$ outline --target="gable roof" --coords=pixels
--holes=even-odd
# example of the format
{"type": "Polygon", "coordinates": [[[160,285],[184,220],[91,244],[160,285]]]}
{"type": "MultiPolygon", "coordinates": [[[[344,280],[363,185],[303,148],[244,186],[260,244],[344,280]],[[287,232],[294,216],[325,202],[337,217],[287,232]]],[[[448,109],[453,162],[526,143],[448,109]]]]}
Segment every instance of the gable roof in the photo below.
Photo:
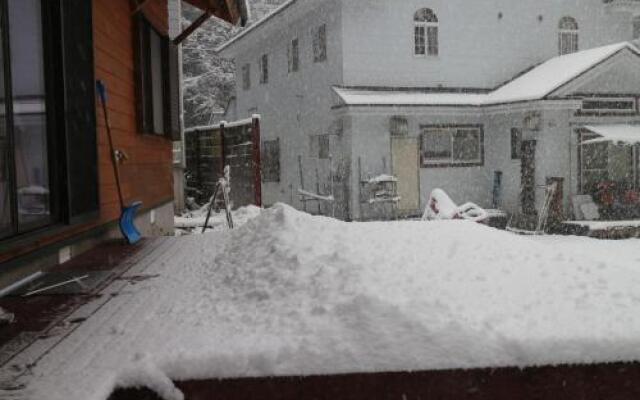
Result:
{"type": "Polygon", "coordinates": [[[491,92],[485,94],[471,93],[449,93],[437,92],[415,89],[396,90],[390,89],[365,89],[334,87],[333,89],[345,105],[368,106],[400,105],[417,106],[421,105],[430,106],[482,106],[541,100],[546,98],[562,87],[619,53],[627,50],[640,57],[640,51],[629,42],[619,43],[552,58],[491,92]]]}
{"type": "Polygon", "coordinates": [[[558,89],[580,76],[621,51],[628,49],[640,56],[638,49],[629,42],[623,42],[555,57],[539,65],[530,71],[499,88],[490,94],[490,102],[504,103],[517,101],[538,100],[550,95],[558,89]]]}
{"type": "Polygon", "coordinates": [[[251,24],[240,32],[240,33],[221,45],[215,49],[216,53],[220,53],[233,47],[240,42],[253,35],[259,28],[267,26],[269,24],[273,23],[276,17],[290,12],[294,5],[301,3],[315,6],[323,2],[323,0],[310,0],[305,2],[304,0],[287,0],[260,20],[251,24]]]}

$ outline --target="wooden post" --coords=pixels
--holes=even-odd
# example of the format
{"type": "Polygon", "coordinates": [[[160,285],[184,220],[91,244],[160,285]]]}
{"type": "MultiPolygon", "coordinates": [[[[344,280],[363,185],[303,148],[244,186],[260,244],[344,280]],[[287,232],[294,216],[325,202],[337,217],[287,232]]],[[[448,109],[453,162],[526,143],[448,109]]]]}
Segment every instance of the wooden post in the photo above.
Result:
{"type": "Polygon", "coordinates": [[[219,126],[220,138],[220,166],[219,164],[220,170],[220,174],[219,172],[220,177],[224,177],[225,159],[225,121],[221,121],[219,126]]]}
{"type": "Polygon", "coordinates": [[[261,143],[260,120],[260,115],[252,115],[252,131],[253,153],[254,180],[255,206],[262,207],[262,193],[261,189],[262,182],[261,159],[261,143]]]}
{"type": "Polygon", "coordinates": [[[200,16],[189,26],[174,39],[173,42],[174,45],[178,45],[184,41],[188,37],[211,17],[211,13],[207,11],[200,16]]]}

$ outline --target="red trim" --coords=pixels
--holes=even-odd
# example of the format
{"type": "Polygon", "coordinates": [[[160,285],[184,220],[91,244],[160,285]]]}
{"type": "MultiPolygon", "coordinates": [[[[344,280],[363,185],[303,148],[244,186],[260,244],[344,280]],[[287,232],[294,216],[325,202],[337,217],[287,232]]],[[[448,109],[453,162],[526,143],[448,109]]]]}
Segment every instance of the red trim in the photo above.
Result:
{"type": "Polygon", "coordinates": [[[261,146],[260,119],[254,117],[252,123],[252,128],[253,156],[254,178],[255,200],[256,206],[261,207],[262,205],[262,200],[261,185],[262,181],[261,160],[261,146]]]}

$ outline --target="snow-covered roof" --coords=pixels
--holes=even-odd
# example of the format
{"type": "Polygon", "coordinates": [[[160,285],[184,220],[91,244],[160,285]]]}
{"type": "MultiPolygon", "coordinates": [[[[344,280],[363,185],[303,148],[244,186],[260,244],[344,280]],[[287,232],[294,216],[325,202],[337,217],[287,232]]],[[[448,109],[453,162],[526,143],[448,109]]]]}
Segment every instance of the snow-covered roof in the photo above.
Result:
{"type": "Polygon", "coordinates": [[[619,125],[601,125],[585,126],[586,129],[600,136],[599,138],[588,140],[581,144],[587,144],[609,142],[627,144],[636,144],[640,143],[640,125],[617,124],[619,125]]]}
{"type": "Polygon", "coordinates": [[[334,90],[346,105],[364,106],[417,105],[471,106],[479,106],[485,103],[487,95],[476,93],[453,93],[431,92],[422,90],[368,89],[348,88],[334,87],[334,90]]]}
{"type": "Polygon", "coordinates": [[[503,104],[544,99],[562,87],[621,51],[627,49],[640,56],[639,50],[628,41],[552,58],[491,92],[485,93],[446,93],[415,89],[400,90],[392,89],[369,89],[334,87],[334,89],[345,105],[366,106],[379,106],[402,105],[413,106],[417,105],[434,106],[479,106],[503,104]]]}
{"type": "MultiPolygon", "coordinates": [[[[289,7],[298,2],[298,0],[287,0],[268,14],[263,18],[256,22],[251,24],[243,30],[237,35],[232,38],[228,41],[224,43],[215,50],[218,53],[223,51],[239,41],[253,33],[256,29],[267,24],[272,21],[275,16],[279,15],[289,8],[289,7]]],[[[319,2],[318,0],[314,0],[315,2],[319,2]]]]}
{"type": "Polygon", "coordinates": [[[490,94],[489,103],[504,103],[542,99],[607,59],[624,49],[629,49],[638,55],[638,49],[629,42],[624,42],[595,48],[553,58],[541,64],[525,74],[504,85],[490,94]]]}

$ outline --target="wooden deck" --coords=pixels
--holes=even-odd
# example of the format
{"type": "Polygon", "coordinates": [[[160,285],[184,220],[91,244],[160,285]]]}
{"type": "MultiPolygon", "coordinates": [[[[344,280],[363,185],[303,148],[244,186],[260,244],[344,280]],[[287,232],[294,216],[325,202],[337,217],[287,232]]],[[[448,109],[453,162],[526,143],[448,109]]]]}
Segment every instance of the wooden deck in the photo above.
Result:
{"type": "Polygon", "coordinates": [[[28,297],[14,296],[7,296],[0,299],[0,307],[15,315],[15,322],[5,326],[0,326],[0,369],[11,363],[26,349],[36,344],[39,340],[48,338],[54,331],[57,337],[63,327],[70,333],[84,321],[88,316],[70,318],[74,323],[69,325],[70,316],[83,306],[95,301],[97,308],[109,301],[110,297],[100,293],[104,288],[121,278],[123,274],[135,266],[139,269],[150,254],[168,240],[168,238],[159,238],[155,239],[145,239],[136,246],[130,246],[119,240],[105,243],[96,247],[64,264],[58,266],[51,271],[76,271],[80,272],[89,271],[112,271],[114,276],[97,287],[92,293],[73,295],[41,295],[28,297]]]}

